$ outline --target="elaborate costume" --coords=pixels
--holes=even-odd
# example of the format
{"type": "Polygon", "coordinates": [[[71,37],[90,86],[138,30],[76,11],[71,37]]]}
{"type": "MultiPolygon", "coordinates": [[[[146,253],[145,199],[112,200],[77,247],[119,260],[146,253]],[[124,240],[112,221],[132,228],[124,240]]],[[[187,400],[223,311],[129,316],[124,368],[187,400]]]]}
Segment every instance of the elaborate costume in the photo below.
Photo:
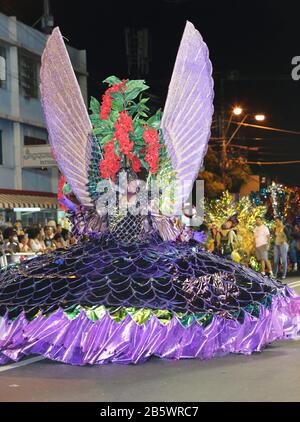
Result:
{"type": "Polygon", "coordinates": [[[172,219],[155,211],[157,202],[166,205],[167,197],[158,196],[145,213],[136,215],[122,208],[124,198],[136,208],[140,179],[159,181],[161,186],[171,179],[186,181],[180,195],[169,193],[169,199],[176,210],[189,195],[206,151],[213,109],[213,85],[207,47],[193,25],[187,22],[176,61],[162,120],[159,113],[149,118],[144,98],[135,99],[147,88],[143,81],[122,81],[112,76],[106,80],[110,85],[100,105],[94,98],[91,103],[92,116],[88,115],[59,30],[55,29],[49,40],[43,56],[41,75],[42,100],[51,143],[58,164],[73,192],[81,204],[79,208],[62,192],[60,198],[73,214],[74,228],[81,240],[68,250],[61,249],[0,272],[0,363],[16,361],[27,355],[36,354],[71,364],[138,363],[152,356],[167,358],[208,358],[229,353],[249,353],[260,350],[273,340],[295,337],[300,329],[300,300],[290,289],[251,270],[205,251],[199,242],[199,237],[190,233],[189,240],[182,241],[179,228],[174,225],[172,219]],[[99,187],[104,180],[111,188],[125,175],[129,181],[127,189],[114,189],[116,202],[99,187]]]}

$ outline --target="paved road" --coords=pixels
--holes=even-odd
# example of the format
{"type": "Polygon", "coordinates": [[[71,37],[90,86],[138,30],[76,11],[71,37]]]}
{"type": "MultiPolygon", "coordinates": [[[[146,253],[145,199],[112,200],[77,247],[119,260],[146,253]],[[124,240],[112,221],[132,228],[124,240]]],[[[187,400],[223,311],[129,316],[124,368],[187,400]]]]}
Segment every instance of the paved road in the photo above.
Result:
{"type": "MultiPolygon", "coordinates": [[[[257,353],[250,356],[233,355],[208,361],[190,360],[185,360],[173,362],[153,359],[142,365],[132,366],[112,365],[88,367],[76,367],[55,363],[48,360],[28,360],[21,363],[8,366],[0,367],[0,401],[26,401],[30,402],[39,401],[45,402],[52,401],[116,402],[121,401],[222,401],[300,401],[300,341],[275,342],[262,353],[257,353]]],[[[287,280],[300,296],[300,275],[287,280]]]]}

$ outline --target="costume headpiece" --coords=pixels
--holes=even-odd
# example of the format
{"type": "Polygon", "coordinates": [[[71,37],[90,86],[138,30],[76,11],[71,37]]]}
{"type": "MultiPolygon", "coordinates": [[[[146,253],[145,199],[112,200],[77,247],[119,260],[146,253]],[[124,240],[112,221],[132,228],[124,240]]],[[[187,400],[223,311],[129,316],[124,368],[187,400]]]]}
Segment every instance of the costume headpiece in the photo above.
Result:
{"type": "Polygon", "coordinates": [[[136,171],[144,168],[150,173],[160,175],[168,170],[179,181],[184,183],[182,191],[175,199],[175,207],[180,208],[188,197],[203,161],[207,148],[213,111],[213,92],[212,69],[208,54],[208,49],[201,36],[191,23],[187,22],[177,56],[162,118],[159,110],[153,117],[148,116],[147,100],[142,98],[136,101],[137,97],[148,88],[143,81],[122,81],[115,77],[111,77],[105,80],[110,86],[103,97],[101,106],[96,99],[92,99],[91,104],[92,116],[88,115],[69,56],[59,29],[55,28],[47,43],[42,59],[41,76],[41,97],[52,149],[60,169],[75,195],[84,207],[95,207],[95,187],[102,178],[113,179],[124,161],[136,171]]]}

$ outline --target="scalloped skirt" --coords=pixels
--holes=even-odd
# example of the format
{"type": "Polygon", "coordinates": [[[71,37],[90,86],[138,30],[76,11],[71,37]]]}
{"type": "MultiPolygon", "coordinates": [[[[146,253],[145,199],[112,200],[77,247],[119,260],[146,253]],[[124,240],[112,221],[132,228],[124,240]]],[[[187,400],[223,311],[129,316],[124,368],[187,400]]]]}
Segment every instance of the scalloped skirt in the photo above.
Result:
{"type": "Polygon", "coordinates": [[[188,325],[183,325],[181,320],[175,314],[169,321],[163,322],[154,314],[144,322],[140,324],[128,314],[120,322],[113,319],[108,311],[95,321],[89,318],[86,311],[82,309],[76,317],[70,320],[61,308],[48,316],[39,315],[29,322],[23,313],[13,321],[5,317],[0,318],[0,364],[4,364],[14,361],[18,361],[29,355],[39,355],[52,360],[74,365],[90,365],[111,363],[128,364],[135,364],[144,362],[152,356],[171,360],[194,358],[205,359],[235,353],[248,355],[254,352],[259,352],[267,345],[276,340],[291,339],[297,339],[300,334],[300,298],[291,289],[287,288],[289,295],[282,295],[273,297],[272,304],[269,308],[261,306],[258,318],[246,313],[243,323],[214,315],[209,325],[204,327],[195,320],[188,325]]]}

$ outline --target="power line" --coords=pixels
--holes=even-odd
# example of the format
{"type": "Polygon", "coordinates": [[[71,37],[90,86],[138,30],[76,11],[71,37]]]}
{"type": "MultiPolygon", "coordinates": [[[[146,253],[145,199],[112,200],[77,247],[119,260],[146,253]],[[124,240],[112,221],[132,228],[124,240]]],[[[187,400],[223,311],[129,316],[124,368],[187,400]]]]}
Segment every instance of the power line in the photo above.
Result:
{"type": "Polygon", "coordinates": [[[291,161],[284,161],[268,162],[264,162],[256,161],[258,162],[250,161],[246,161],[245,164],[250,164],[255,165],[253,164],[260,165],[281,165],[296,164],[300,164],[300,160],[293,160],[291,161]]]}
{"type": "Polygon", "coordinates": [[[260,129],[283,133],[287,133],[296,135],[300,135],[300,131],[296,131],[285,129],[276,128],[267,126],[256,125],[254,124],[244,123],[233,121],[231,122],[233,123],[242,126],[246,126],[260,129]]]}

